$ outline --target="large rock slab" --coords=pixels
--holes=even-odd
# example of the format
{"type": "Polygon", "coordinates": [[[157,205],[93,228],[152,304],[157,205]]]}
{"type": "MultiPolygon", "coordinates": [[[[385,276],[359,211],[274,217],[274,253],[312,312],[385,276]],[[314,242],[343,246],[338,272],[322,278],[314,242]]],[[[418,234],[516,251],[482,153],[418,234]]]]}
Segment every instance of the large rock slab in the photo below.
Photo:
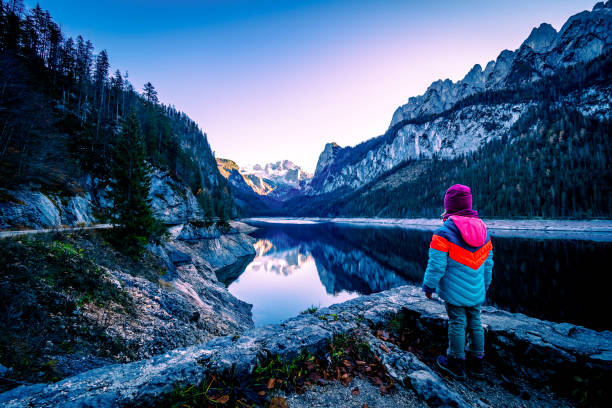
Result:
{"type": "MultiPolygon", "coordinates": [[[[315,350],[326,345],[335,333],[346,333],[362,325],[382,325],[400,312],[413,314],[421,325],[432,327],[445,326],[446,316],[441,301],[428,301],[417,288],[405,286],[368,296],[364,296],[308,314],[295,317],[280,324],[249,330],[239,337],[220,337],[200,345],[179,349],[138,362],[104,367],[80,374],[54,384],[42,384],[20,387],[0,395],[0,403],[7,407],[35,406],[40,407],[62,406],[69,407],[109,407],[129,403],[145,404],[154,402],[162,395],[171,391],[175,383],[198,383],[206,372],[220,372],[231,369],[237,374],[251,372],[264,355],[277,354],[286,359],[293,357],[303,349],[315,350]]],[[[531,367],[545,365],[544,375],[554,370],[563,371],[568,366],[596,366],[603,370],[611,370],[609,359],[612,353],[612,332],[598,332],[577,326],[544,321],[522,315],[503,312],[493,308],[483,308],[483,318],[487,331],[487,341],[507,353],[506,357],[515,361],[532,360],[531,367]]],[[[423,393],[427,392],[426,385],[435,383],[429,372],[413,361],[400,365],[410,371],[412,380],[424,385],[423,393]]],[[[543,372],[535,372],[534,379],[540,379],[543,372]]]]}

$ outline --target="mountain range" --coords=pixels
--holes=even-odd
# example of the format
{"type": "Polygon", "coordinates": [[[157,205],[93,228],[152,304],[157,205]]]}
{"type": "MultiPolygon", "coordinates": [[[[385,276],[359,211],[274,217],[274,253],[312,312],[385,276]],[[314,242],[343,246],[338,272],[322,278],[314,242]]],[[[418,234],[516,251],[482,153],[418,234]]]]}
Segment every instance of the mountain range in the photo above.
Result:
{"type": "Polygon", "coordinates": [[[610,197],[608,164],[610,159],[609,141],[611,93],[610,52],[612,44],[612,2],[608,1],[570,17],[558,32],[549,24],[544,23],[534,29],[517,50],[502,50],[497,59],[486,64],[484,70],[478,63],[459,81],[439,80],[431,84],[424,94],[410,98],[393,113],[389,128],[384,134],[352,147],[343,147],[329,142],[320,155],[314,176],[301,195],[288,200],[283,210],[286,214],[328,216],[407,216],[440,214],[443,191],[452,183],[472,184],[475,195],[488,200],[481,208],[486,208],[490,216],[522,215],[533,216],[611,215],[612,207],[606,203],[610,197]],[[515,195],[528,197],[527,203],[517,204],[515,195]]]}
{"type": "Polygon", "coordinates": [[[217,158],[217,164],[220,174],[227,179],[230,185],[238,207],[243,215],[250,214],[260,214],[268,210],[280,211],[284,201],[302,194],[312,178],[312,175],[306,172],[299,166],[288,160],[279,161],[262,165],[258,164],[241,167],[234,161],[227,159],[217,158]]]}

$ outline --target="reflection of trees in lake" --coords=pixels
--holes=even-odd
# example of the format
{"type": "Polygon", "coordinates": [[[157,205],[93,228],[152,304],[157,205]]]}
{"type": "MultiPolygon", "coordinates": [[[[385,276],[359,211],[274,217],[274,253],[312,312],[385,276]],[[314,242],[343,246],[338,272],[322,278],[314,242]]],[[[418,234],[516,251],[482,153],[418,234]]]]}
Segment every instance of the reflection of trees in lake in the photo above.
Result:
{"type": "Polygon", "coordinates": [[[611,304],[605,283],[612,243],[570,240],[536,240],[521,238],[493,238],[495,264],[493,281],[489,293],[490,303],[505,309],[555,321],[572,322],[596,329],[608,329],[612,328],[608,314],[611,304]]]}
{"type": "MultiPolygon", "coordinates": [[[[497,238],[493,237],[495,263],[493,282],[488,294],[488,302],[503,309],[551,320],[573,322],[593,328],[611,328],[609,317],[603,317],[603,313],[610,309],[610,301],[603,289],[604,269],[612,243],[570,240],[514,238],[497,238]]],[[[256,237],[268,239],[275,246],[267,254],[298,247],[301,254],[310,254],[314,257],[320,278],[329,294],[343,290],[354,291],[364,294],[381,291],[410,282],[417,285],[421,284],[427,261],[427,254],[432,232],[394,228],[376,228],[365,226],[320,224],[316,225],[284,225],[265,227],[256,232],[256,237]]]]}

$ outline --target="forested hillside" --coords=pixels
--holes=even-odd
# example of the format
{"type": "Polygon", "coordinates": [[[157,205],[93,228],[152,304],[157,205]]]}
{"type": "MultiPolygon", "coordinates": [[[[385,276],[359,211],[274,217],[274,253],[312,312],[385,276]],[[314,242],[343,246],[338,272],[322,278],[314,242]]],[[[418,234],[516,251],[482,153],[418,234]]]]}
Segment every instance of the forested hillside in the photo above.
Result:
{"type": "Polygon", "coordinates": [[[114,151],[121,136],[122,122],[133,111],[145,141],[147,162],[154,168],[166,171],[178,182],[189,186],[208,216],[231,217],[234,211],[233,201],[225,179],[220,176],[206,136],[194,121],[173,107],[159,103],[157,92],[151,83],[144,84],[141,94],[129,81],[128,73],[117,70],[110,72],[110,57],[106,50],[94,51],[94,44],[80,36],[76,38],[67,37],[48,13],[37,6],[27,11],[21,1],[0,1],[0,188],[13,189],[23,186],[64,195],[74,195],[93,185],[102,189],[109,183],[114,151]]]}
{"type": "Polygon", "coordinates": [[[329,216],[436,217],[442,213],[444,191],[450,185],[459,183],[471,186],[474,197],[474,207],[487,217],[541,216],[546,217],[608,217],[612,214],[611,191],[612,176],[608,168],[611,148],[609,138],[612,128],[610,122],[586,118],[574,110],[534,107],[517,125],[507,138],[492,142],[474,154],[450,160],[435,159],[410,161],[359,190],[336,200],[321,200],[305,211],[329,216]]]}

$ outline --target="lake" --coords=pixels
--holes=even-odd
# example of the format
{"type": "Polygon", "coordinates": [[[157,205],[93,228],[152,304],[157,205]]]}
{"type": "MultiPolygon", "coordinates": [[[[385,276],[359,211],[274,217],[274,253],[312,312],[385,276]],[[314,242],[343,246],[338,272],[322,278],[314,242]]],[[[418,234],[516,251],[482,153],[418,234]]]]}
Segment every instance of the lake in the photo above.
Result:
{"type": "MultiPolygon", "coordinates": [[[[292,224],[248,222],[260,229],[249,235],[256,238],[256,257],[235,280],[229,283],[228,289],[236,297],[253,305],[253,319],[256,326],[278,323],[311,307],[324,307],[351,299],[362,294],[369,294],[408,284],[420,286],[427,263],[427,253],[433,231],[388,227],[326,223],[292,224]]],[[[609,238],[588,239],[588,234],[582,234],[579,239],[556,238],[552,235],[546,238],[542,238],[516,237],[507,231],[498,232],[491,230],[494,252],[493,280],[487,296],[487,304],[506,310],[557,322],[570,322],[598,330],[612,329],[612,324],[608,312],[612,304],[606,284],[612,246],[609,238]]]]}

